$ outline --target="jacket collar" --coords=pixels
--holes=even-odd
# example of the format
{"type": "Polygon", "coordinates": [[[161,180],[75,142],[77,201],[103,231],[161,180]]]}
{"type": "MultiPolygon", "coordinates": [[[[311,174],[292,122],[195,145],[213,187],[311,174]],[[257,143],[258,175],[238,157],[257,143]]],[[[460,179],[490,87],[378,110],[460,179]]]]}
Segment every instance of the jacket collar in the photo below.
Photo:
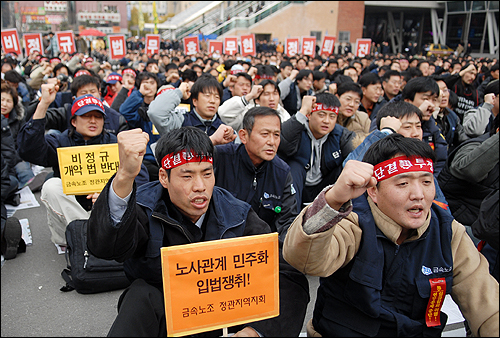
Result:
{"type": "MultiPolygon", "coordinates": [[[[393,220],[382,212],[368,195],[367,198],[376,225],[382,232],[386,237],[394,243],[396,243],[401,234],[402,230],[401,226],[399,225],[393,220]]],[[[411,234],[405,241],[413,241],[419,239],[425,232],[430,225],[431,215],[430,209],[427,217],[423,225],[411,234]]]]}

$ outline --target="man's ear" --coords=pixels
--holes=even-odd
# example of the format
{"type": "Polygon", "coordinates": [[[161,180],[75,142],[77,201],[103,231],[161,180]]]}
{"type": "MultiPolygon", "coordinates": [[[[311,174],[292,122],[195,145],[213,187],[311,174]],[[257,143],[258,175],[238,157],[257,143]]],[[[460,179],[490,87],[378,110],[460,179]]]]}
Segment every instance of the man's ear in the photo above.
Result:
{"type": "Polygon", "coordinates": [[[76,128],[76,120],[77,116],[75,116],[71,118],[70,122],[72,126],[76,128]]]}
{"type": "Polygon", "coordinates": [[[378,190],[376,186],[375,187],[371,187],[367,189],[367,192],[368,194],[374,202],[374,203],[378,204],[377,203],[378,190]]]}
{"type": "Polygon", "coordinates": [[[246,129],[240,129],[238,132],[239,137],[241,141],[241,143],[246,144],[247,144],[248,140],[249,134],[246,129]]]}
{"type": "Polygon", "coordinates": [[[161,184],[164,188],[168,190],[169,185],[169,181],[167,173],[165,169],[161,167],[159,169],[159,180],[161,184]]]}

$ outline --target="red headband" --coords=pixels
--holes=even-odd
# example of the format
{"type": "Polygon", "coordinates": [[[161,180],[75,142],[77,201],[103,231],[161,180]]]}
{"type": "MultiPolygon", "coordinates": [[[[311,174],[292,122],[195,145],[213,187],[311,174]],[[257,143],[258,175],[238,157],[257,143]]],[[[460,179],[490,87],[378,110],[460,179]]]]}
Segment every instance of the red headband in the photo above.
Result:
{"type": "Polygon", "coordinates": [[[323,104],[319,103],[317,103],[315,108],[312,109],[311,113],[318,111],[330,111],[335,113],[338,115],[339,108],[338,107],[334,107],[324,106],[323,104]]]}
{"type": "Polygon", "coordinates": [[[126,69],[122,71],[123,76],[125,74],[129,74],[135,77],[136,77],[136,72],[131,69],[126,69]]]}
{"type": "Polygon", "coordinates": [[[263,74],[265,75],[255,75],[255,79],[267,79],[272,80],[273,78],[273,76],[267,75],[263,74]]]}
{"type": "Polygon", "coordinates": [[[162,160],[162,168],[167,170],[183,165],[187,163],[198,162],[208,162],[213,164],[213,157],[208,157],[204,155],[201,156],[197,155],[192,155],[194,154],[183,149],[183,151],[166,155],[162,160]]]}
{"type": "Polygon", "coordinates": [[[76,78],[77,77],[83,75],[91,75],[91,73],[89,71],[85,70],[79,70],[75,75],[74,77],[76,78]]]}
{"type": "Polygon", "coordinates": [[[400,156],[385,161],[378,164],[374,166],[374,176],[378,182],[406,172],[422,171],[426,172],[433,173],[433,163],[430,159],[426,159],[421,157],[413,157],[409,158],[405,156],[400,156]]]}
{"type": "Polygon", "coordinates": [[[107,81],[114,81],[114,80],[122,82],[120,81],[122,81],[122,77],[119,75],[109,75],[107,79],[107,81]]]}

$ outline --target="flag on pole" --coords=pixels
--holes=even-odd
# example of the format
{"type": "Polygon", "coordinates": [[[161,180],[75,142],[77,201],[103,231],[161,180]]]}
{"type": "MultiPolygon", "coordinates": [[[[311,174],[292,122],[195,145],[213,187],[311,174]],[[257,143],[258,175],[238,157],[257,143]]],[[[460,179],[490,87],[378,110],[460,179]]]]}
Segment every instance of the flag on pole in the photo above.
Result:
{"type": "Polygon", "coordinates": [[[157,28],[159,21],[158,23],[158,18],[156,6],[156,1],[153,1],[153,7],[154,25],[154,34],[158,34],[158,28],[157,28]]]}
{"type": "Polygon", "coordinates": [[[142,11],[142,1],[139,1],[139,10],[138,27],[140,32],[142,32],[144,29],[144,19],[142,11]]]}

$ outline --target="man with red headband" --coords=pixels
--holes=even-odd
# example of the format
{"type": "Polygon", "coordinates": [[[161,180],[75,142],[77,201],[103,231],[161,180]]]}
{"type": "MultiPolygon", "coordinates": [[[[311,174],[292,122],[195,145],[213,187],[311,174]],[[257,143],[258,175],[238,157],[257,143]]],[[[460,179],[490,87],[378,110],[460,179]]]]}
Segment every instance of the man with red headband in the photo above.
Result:
{"type": "MultiPolygon", "coordinates": [[[[95,256],[124,262],[125,273],[132,283],[120,297],[117,316],[107,336],[167,336],[161,266],[160,248],[169,246],[268,233],[272,231],[267,223],[260,219],[248,203],[237,199],[225,189],[215,186],[214,165],[214,146],[205,132],[195,127],[189,126],[175,129],[163,135],[157,142],[155,153],[160,167],[157,180],[137,188],[134,179],[139,171],[149,140],[149,134],[138,129],[123,132],[118,135],[120,165],[116,174],[106,185],[94,206],[88,222],[88,248],[95,256]]],[[[298,336],[304,319],[309,293],[305,277],[280,258],[280,316],[270,319],[229,328],[230,332],[241,330],[233,336],[258,337],[258,333],[266,336],[298,336]]],[[[207,333],[207,336],[221,336],[221,330],[207,333]]]]}
{"type": "Polygon", "coordinates": [[[319,192],[326,186],[334,183],[342,170],[342,162],[354,148],[353,141],[356,135],[354,132],[350,131],[336,123],[340,105],[339,99],[328,91],[314,96],[304,96],[302,107],[299,112],[283,123],[280,144],[277,154],[290,166],[296,193],[298,212],[302,209],[304,203],[312,202],[319,192]]]}
{"type": "Polygon", "coordinates": [[[478,252],[464,227],[447,212],[433,202],[435,191],[433,172],[436,155],[426,142],[396,134],[392,134],[372,144],[362,161],[348,161],[335,185],[326,187],[308,207],[304,208],[289,229],[284,243],[283,256],[290,264],[303,273],[321,277],[313,317],[307,324],[308,336],[441,336],[448,316],[440,311],[446,295],[451,295],[469,324],[473,336],[499,336],[499,284],[489,273],[486,259],[478,252]]]}
{"type": "MultiPolygon", "coordinates": [[[[64,194],[61,181],[57,148],[62,147],[117,143],[116,135],[104,131],[106,113],[102,101],[91,94],[86,94],[75,98],[71,108],[70,127],[61,133],[53,133],[45,135],[46,116],[48,108],[55,98],[58,88],[56,84],[45,84],[41,86],[42,96],[34,114],[31,118],[21,129],[18,135],[20,157],[28,162],[46,167],[52,167],[55,174],[42,185],[41,198],[46,207],[48,219],[48,225],[51,232],[51,241],[62,247],[66,246],[65,229],[70,222],[76,219],[87,219],[93,204],[99,193],[79,196],[64,194]]],[[[140,178],[142,183],[148,181],[146,168],[143,168],[140,178]]]]}

